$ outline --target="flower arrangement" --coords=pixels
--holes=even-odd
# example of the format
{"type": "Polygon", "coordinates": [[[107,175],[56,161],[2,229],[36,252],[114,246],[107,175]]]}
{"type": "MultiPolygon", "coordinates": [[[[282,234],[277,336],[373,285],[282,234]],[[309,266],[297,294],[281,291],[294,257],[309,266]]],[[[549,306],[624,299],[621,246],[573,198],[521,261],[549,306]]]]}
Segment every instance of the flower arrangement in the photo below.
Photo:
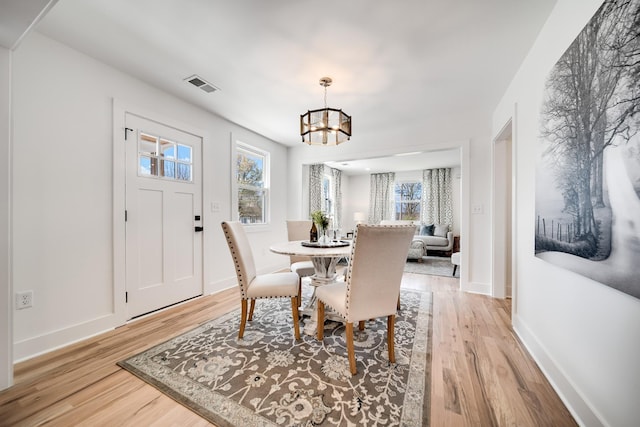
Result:
{"type": "Polygon", "coordinates": [[[311,213],[311,217],[314,223],[322,230],[326,230],[329,224],[329,220],[327,216],[324,212],[318,210],[311,213]]]}

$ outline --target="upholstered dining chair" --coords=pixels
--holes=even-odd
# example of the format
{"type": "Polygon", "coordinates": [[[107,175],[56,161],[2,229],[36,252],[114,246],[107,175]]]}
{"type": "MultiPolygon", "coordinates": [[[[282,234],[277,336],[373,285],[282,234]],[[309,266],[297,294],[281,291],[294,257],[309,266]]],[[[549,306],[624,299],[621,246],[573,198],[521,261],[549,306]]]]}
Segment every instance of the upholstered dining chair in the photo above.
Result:
{"type": "MultiPolygon", "coordinates": [[[[290,258],[290,270],[298,275],[299,279],[298,284],[298,304],[301,305],[302,299],[302,278],[313,275],[315,271],[310,257],[296,256],[291,255],[290,258]]],[[[312,220],[286,220],[289,241],[308,240],[309,238],[309,233],[312,226],[312,220]]]]}
{"type": "Polygon", "coordinates": [[[358,321],[362,330],[365,320],[387,316],[387,339],[389,362],[395,363],[394,346],[394,337],[395,317],[403,271],[411,240],[415,232],[415,226],[391,226],[359,224],[356,229],[351,252],[351,257],[347,272],[346,282],[337,282],[320,287],[316,289],[318,323],[317,336],[318,340],[323,340],[323,329],[325,305],[329,307],[346,321],[345,337],[351,374],[355,375],[357,371],[354,349],[353,324],[358,321]]]}
{"type": "Polygon", "coordinates": [[[291,302],[295,339],[300,340],[298,308],[298,274],[291,272],[276,273],[257,275],[252,251],[242,223],[235,221],[223,221],[221,225],[230,250],[235,267],[241,298],[241,323],[238,338],[242,339],[247,319],[251,322],[255,305],[255,300],[261,298],[274,298],[283,297],[290,298],[291,302]],[[250,300],[250,309],[247,317],[247,304],[250,300]]]}

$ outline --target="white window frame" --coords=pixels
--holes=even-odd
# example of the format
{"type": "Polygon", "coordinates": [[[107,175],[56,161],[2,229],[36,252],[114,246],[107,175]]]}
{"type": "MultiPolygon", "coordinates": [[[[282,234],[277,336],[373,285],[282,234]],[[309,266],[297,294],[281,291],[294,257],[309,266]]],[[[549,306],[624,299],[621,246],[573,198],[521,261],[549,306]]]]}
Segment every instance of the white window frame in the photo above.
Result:
{"type": "Polygon", "coordinates": [[[236,141],[232,144],[231,173],[231,178],[232,218],[236,221],[240,221],[239,207],[239,199],[238,195],[240,188],[248,188],[254,190],[262,190],[264,193],[263,208],[263,222],[257,223],[244,223],[247,230],[253,230],[257,231],[263,228],[270,225],[270,153],[266,151],[246,143],[240,141],[236,141]],[[239,184],[237,178],[237,160],[238,154],[242,151],[263,158],[263,183],[262,187],[248,186],[239,184]]]}

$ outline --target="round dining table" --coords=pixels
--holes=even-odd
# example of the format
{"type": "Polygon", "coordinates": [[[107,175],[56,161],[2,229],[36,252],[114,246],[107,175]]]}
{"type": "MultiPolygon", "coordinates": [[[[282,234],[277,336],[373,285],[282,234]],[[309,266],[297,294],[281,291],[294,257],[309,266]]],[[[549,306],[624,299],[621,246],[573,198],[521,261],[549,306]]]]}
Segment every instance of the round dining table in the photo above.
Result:
{"type": "Polygon", "coordinates": [[[313,244],[307,241],[289,241],[275,244],[270,247],[271,251],[277,254],[309,257],[313,263],[315,274],[310,278],[319,285],[335,281],[337,263],[343,258],[349,258],[351,250],[351,241],[340,241],[330,242],[326,244],[313,244]]]}
{"type": "MultiPolygon", "coordinates": [[[[314,269],[314,274],[310,277],[313,288],[313,293],[309,302],[302,311],[302,315],[309,316],[309,321],[305,322],[304,333],[308,335],[315,335],[317,327],[316,302],[315,292],[317,287],[325,285],[329,283],[333,283],[343,278],[337,274],[336,268],[339,261],[343,258],[349,258],[351,253],[351,241],[345,240],[334,241],[323,244],[313,244],[308,241],[289,241],[275,244],[269,247],[271,251],[278,254],[309,257],[313,263],[314,269]]],[[[331,313],[327,312],[326,317],[333,320],[340,320],[339,318],[333,319],[331,313]]]]}

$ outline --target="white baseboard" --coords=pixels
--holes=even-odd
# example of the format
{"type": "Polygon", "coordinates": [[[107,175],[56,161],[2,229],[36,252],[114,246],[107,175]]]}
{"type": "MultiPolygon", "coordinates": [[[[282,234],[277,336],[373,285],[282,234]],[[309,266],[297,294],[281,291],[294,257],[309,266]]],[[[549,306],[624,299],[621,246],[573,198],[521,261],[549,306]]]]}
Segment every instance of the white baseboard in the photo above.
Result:
{"type": "Polygon", "coordinates": [[[235,274],[233,276],[222,279],[214,282],[210,282],[206,284],[203,293],[205,295],[209,295],[214,294],[233,287],[237,286],[237,278],[235,274]]]}
{"type": "Polygon", "coordinates": [[[490,284],[474,282],[470,282],[462,285],[461,290],[466,292],[475,293],[486,295],[491,295],[491,288],[490,284]]]}
{"type": "MultiPolygon", "coordinates": [[[[122,324],[119,320],[117,314],[109,314],[85,322],[30,338],[14,343],[14,363],[18,363],[47,353],[76,343],[85,340],[114,329],[122,324]]],[[[203,291],[204,295],[212,294],[237,286],[237,280],[235,274],[233,277],[227,278],[220,281],[208,284],[203,291]]]]}
{"type": "MultiPolygon", "coordinates": [[[[14,343],[13,349],[14,353],[14,363],[21,362],[32,358],[92,337],[111,330],[120,325],[117,314],[109,314],[97,318],[61,329],[30,338],[14,343]]],[[[204,295],[216,293],[228,289],[237,285],[237,277],[235,275],[222,280],[208,283],[203,291],[204,295]]],[[[270,273],[287,269],[289,265],[280,263],[262,268],[257,272],[260,274],[270,273]]]]}
{"type": "Polygon", "coordinates": [[[557,364],[539,340],[521,320],[519,316],[514,315],[512,319],[513,329],[538,365],[550,383],[573,416],[578,424],[582,426],[598,427],[607,425],[601,419],[578,390],[573,384],[570,379],[557,364]]]}
{"type": "Polygon", "coordinates": [[[111,330],[117,327],[117,316],[114,314],[108,314],[92,320],[30,338],[14,343],[14,363],[20,362],[87,339],[100,334],[111,330]]]}

